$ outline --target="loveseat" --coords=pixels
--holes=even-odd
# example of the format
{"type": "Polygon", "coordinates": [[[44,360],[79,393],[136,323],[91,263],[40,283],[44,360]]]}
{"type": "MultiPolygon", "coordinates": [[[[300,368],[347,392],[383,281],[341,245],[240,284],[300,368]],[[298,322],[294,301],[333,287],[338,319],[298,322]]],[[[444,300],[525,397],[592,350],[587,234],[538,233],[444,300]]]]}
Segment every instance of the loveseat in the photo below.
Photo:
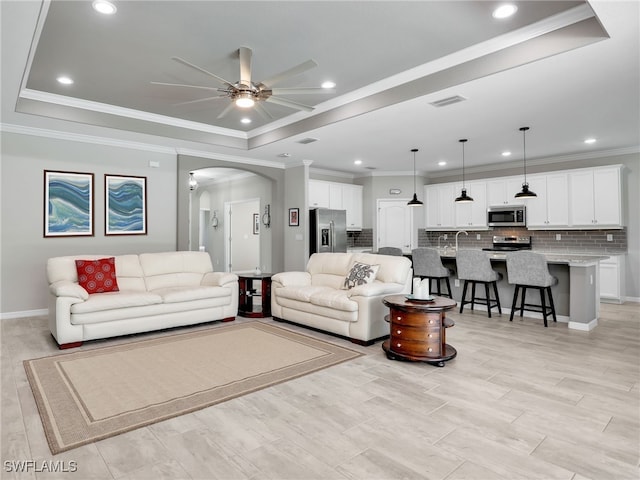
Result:
{"type": "Polygon", "coordinates": [[[121,255],[113,257],[102,255],[80,255],[50,258],[47,263],[47,273],[50,293],[49,310],[49,328],[61,349],[79,346],[83,341],[149,331],[218,320],[230,321],[235,319],[238,307],[238,278],[235,274],[213,271],[209,254],[205,252],[183,252],[147,253],[137,255],[121,255]],[[114,276],[117,289],[113,290],[112,279],[109,275],[114,276]],[[80,266],[92,272],[88,275],[80,266]],[[88,293],[95,290],[100,293],[88,293]]]}
{"type": "Polygon", "coordinates": [[[412,282],[412,265],[410,260],[404,257],[361,253],[315,253],[310,257],[304,272],[283,272],[272,276],[271,305],[273,318],[307,326],[345,337],[358,344],[369,345],[389,335],[389,324],[383,320],[389,309],[382,304],[382,297],[393,294],[410,294],[412,282]]]}

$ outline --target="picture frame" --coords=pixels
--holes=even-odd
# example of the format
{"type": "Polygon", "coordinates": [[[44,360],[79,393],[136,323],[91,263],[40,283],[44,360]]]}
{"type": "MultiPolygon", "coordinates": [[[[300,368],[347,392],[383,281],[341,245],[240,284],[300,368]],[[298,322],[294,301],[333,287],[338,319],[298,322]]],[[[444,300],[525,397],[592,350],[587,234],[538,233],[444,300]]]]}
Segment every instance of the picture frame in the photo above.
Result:
{"type": "Polygon", "coordinates": [[[289,211],[289,226],[299,226],[299,208],[290,208],[289,211]]]}
{"type": "Polygon", "coordinates": [[[147,218],[146,177],[105,174],[104,179],[105,203],[105,235],[147,235],[147,218]]]}
{"type": "Polygon", "coordinates": [[[44,170],[43,215],[43,237],[94,236],[94,173],[44,170]]]}
{"type": "Polygon", "coordinates": [[[260,226],[260,216],[258,213],[254,213],[253,216],[253,233],[254,235],[258,235],[259,234],[260,226]]]}

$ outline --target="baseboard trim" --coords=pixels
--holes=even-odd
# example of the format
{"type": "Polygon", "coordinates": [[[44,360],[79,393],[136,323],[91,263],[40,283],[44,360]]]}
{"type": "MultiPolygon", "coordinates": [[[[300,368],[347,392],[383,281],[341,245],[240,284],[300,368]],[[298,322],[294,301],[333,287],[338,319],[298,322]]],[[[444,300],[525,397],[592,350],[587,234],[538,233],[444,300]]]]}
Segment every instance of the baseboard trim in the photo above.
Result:
{"type": "Polygon", "coordinates": [[[576,322],[572,322],[570,321],[568,325],[568,328],[581,331],[590,331],[596,328],[598,324],[598,319],[594,319],[587,323],[576,322]]]}
{"type": "Polygon", "coordinates": [[[40,309],[36,310],[32,310],[11,312],[4,312],[0,313],[0,320],[31,317],[36,316],[48,315],[48,309],[40,309]]]}
{"type": "Polygon", "coordinates": [[[636,303],[640,303],[640,297],[634,297],[626,296],[628,297],[624,297],[624,302],[636,303]]]}

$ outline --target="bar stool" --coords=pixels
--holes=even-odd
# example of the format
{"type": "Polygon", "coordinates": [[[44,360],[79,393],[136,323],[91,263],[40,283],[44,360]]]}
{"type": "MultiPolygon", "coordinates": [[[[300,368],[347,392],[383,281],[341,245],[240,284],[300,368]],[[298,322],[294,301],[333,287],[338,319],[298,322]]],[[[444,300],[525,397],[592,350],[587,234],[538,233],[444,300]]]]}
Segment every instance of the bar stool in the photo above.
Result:
{"type": "Polygon", "coordinates": [[[435,279],[437,286],[437,295],[452,298],[450,283],[449,278],[453,272],[449,269],[443,266],[440,256],[437,250],[432,248],[423,248],[417,248],[412,250],[412,258],[414,275],[421,279],[428,278],[429,282],[430,291],[433,292],[431,285],[435,279]],[[446,286],[448,293],[441,293],[441,281],[446,280],[446,286]]]}
{"type": "Polygon", "coordinates": [[[402,256],[403,254],[402,250],[401,248],[393,247],[380,247],[377,253],[383,255],[402,256]]]}
{"type": "Polygon", "coordinates": [[[515,285],[510,318],[512,322],[516,306],[519,290],[522,289],[520,306],[519,308],[521,318],[524,310],[542,313],[545,327],[548,326],[547,319],[547,315],[551,314],[554,322],[557,321],[551,288],[554,285],[558,283],[558,279],[549,273],[547,261],[543,255],[531,252],[511,252],[506,255],[506,261],[508,278],[508,282],[515,285]],[[539,289],[541,302],[540,305],[525,303],[526,291],[529,288],[539,289]],[[545,297],[545,290],[547,293],[549,305],[546,304],[545,297]]]}
{"type": "Polygon", "coordinates": [[[456,254],[456,261],[459,279],[464,281],[463,293],[460,304],[460,313],[462,313],[465,304],[470,304],[473,311],[475,303],[487,306],[488,317],[491,318],[491,309],[497,307],[499,314],[502,314],[499,296],[497,288],[497,282],[502,278],[502,274],[492,269],[488,253],[480,250],[458,250],[456,254]],[[483,284],[485,288],[485,297],[476,297],[476,286],[477,282],[483,284]],[[466,295],[468,283],[472,284],[471,300],[466,300],[466,295]],[[489,285],[492,285],[494,293],[494,300],[490,296],[489,285]]]}

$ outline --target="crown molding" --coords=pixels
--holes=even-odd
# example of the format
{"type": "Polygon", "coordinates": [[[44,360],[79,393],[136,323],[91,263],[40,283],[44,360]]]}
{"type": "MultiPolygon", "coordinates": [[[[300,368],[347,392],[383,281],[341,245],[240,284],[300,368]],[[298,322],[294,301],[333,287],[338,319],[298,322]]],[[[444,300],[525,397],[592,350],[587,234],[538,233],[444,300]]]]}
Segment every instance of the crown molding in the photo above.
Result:
{"type": "Polygon", "coordinates": [[[178,147],[174,151],[179,155],[183,155],[225,161],[232,163],[260,166],[282,169],[286,168],[284,164],[276,162],[251,158],[235,156],[231,155],[213,152],[178,147]]]}
{"type": "Polygon", "coordinates": [[[172,147],[167,147],[159,145],[141,142],[136,142],[99,136],[67,132],[63,131],[13,124],[0,123],[0,131],[4,132],[70,141],[109,146],[167,154],[176,155],[176,149],[172,147]]]}

